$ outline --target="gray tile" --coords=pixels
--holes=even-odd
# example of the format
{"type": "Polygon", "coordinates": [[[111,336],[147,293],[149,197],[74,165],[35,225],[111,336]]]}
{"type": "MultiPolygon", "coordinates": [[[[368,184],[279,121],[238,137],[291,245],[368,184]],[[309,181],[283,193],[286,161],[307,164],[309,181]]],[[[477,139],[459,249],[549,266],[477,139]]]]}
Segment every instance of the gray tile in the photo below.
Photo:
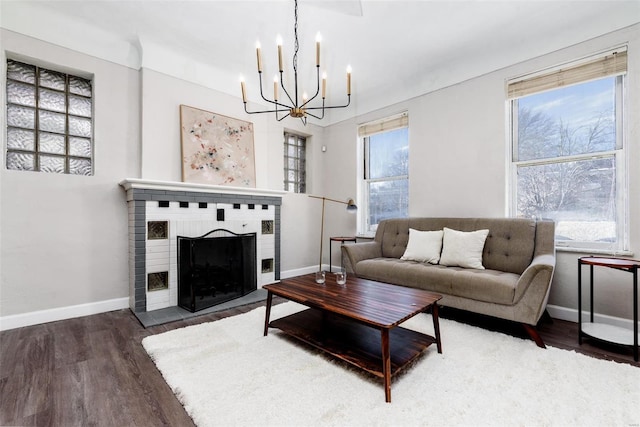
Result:
{"type": "Polygon", "coordinates": [[[180,307],[170,307],[163,309],[143,313],[134,311],[134,314],[145,328],[171,322],[195,317],[220,311],[244,305],[267,300],[267,291],[263,289],[259,289],[251,293],[242,297],[205,309],[192,313],[180,307]]]}

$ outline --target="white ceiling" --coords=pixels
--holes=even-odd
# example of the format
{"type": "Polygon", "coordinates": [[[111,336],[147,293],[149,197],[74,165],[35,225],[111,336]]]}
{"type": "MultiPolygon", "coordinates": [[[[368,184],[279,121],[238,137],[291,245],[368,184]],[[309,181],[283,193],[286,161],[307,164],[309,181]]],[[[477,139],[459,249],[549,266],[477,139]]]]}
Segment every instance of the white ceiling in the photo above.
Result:
{"type": "MultiPolygon", "coordinates": [[[[331,122],[360,114],[422,94],[640,22],[640,1],[533,1],[521,0],[499,1],[465,1],[345,0],[339,1],[299,0],[299,82],[311,94],[315,89],[315,36],[318,31],[322,36],[322,70],[328,73],[328,99],[331,104],[346,101],[346,65],[353,67],[353,101],[351,107],[331,117],[331,122]]],[[[74,1],[52,0],[36,2],[21,0],[32,7],[85,22],[135,46],[140,46],[140,40],[154,43],[194,61],[219,70],[219,75],[207,85],[239,97],[238,75],[244,74],[250,99],[258,99],[255,45],[258,39],[262,45],[265,87],[271,88],[277,65],[276,36],[282,35],[286,60],[285,71],[290,73],[293,50],[293,0],[281,1],[166,1],[148,0],[126,1],[74,1]]],[[[41,27],[33,33],[45,34],[41,27]]],[[[68,26],[64,31],[73,32],[68,26]]]]}

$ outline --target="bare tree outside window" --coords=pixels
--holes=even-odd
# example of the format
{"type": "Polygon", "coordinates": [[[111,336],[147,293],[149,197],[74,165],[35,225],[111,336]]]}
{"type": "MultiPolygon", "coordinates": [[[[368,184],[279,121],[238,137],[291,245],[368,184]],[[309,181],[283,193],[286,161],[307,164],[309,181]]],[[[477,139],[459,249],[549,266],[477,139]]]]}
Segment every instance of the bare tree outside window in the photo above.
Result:
{"type": "Polygon", "coordinates": [[[513,124],[516,183],[515,213],[518,217],[547,218],[556,220],[556,240],[562,242],[617,243],[620,235],[619,224],[621,216],[617,194],[620,189],[618,180],[620,163],[621,143],[618,127],[620,122],[616,106],[621,104],[618,99],[622,76],[605,78],[528,96],[512,101],[515,120],[513,124]]]}

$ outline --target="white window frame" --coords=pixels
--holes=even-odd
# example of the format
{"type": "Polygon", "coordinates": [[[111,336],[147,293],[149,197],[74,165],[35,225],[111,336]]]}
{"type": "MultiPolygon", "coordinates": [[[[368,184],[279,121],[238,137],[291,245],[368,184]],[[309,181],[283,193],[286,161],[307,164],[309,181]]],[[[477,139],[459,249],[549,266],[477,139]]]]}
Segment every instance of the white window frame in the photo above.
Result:
{"type": "MultiPolygon", "coordinates": [[[[552,74],[574,66],[579,67],[581,63],[593,62],[594,58],[602,58],[615,52],[626,52],[626,47],[620,47],[585,59],[515,79],[508,83],[508,91],[512,98],[507,101],[509,124],[510,148],[508,161],[510,166],[509,193],[509,213],[512,217],[517,215],[518,193],[518,168],[525,166],[538,166],[548,164],[613,157],[615,165],[616,195],[616,242],[596,242],[584,241],[556,240],[556,248],[560,250],[582,252],[586,251],[597,254],[629,255],[628,177],[628,163],[626,153],[626,80],[626,60],[624,72],[614,71],[603,77],[616,77],[615,99],[616,119],[616,146],[614,150],[576,155],[520,161],[517,157],[518,149],[518,132],[517,128],[518,106],[518,101],[520,97],[542,92],[544,90],[534,90],[521,96],[514,96],[509,85],[515,82],[520,82],[552,74]]],[[[553,90],[573,84],[586,83],[594,78],[582,80],[578,79],[546,90],[553,90]]]]}
{"type": "Polygon", "coordinates": [[[369,154],[369,147],[367,143],[367,138],[373,135],[409,127],[408,116],[407,111],[390,116],[380,120],[369,122],[359,125],[358,130],[358,150],[360,154],[358,176],[358,200],[359,212],[357,228],[359,236],[374,237],[378,224],[371,225],[369,222],[369,188],[372,183],[402,180],[409,181],[409,175],[401,175],[390,177],[369,179],[365,177],[366,171],[366,164],[369,154]]]}

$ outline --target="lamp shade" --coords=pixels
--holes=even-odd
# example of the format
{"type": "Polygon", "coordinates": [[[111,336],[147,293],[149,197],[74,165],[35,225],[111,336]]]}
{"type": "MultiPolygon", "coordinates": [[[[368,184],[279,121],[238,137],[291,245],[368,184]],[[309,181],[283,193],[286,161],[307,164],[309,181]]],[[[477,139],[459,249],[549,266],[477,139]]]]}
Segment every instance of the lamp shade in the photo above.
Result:
{"type": "Polygon", "coordinates": [[[347,201],[347,211],[350,213],[355,213],[357,210],[357,206],[352,198],[347,201]]]}

